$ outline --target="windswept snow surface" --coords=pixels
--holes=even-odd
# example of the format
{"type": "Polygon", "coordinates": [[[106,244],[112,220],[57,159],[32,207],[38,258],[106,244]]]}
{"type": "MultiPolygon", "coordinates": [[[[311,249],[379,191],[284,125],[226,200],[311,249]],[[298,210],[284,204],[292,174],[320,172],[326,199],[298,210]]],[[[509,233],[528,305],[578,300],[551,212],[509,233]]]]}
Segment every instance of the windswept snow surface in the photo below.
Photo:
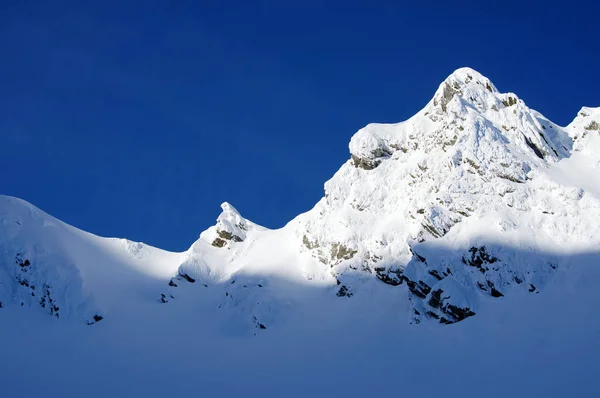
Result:
{"type": "Polygon", "coordinates": [[[600,108],[583,107],[571,125],[562,128],[530,108],[513,93],[502,93],[485,77],[470,68],[460,68],[442,82],[431,101],[411,119],[397,124],[371,124],[358,131],[349,142],[351,157],[325,185],[325,198],[279,230],[268,230],[244,218],[231,204],[224,203],[215,225],[205,230],[185,253],[172,253],[124,239],[102,238],[71,227],[18,198],[0,196],[0,397],[73,397],[256,396],[271,397],[338,396],[348,397],[389,395],[520,397],[600,396],[597,383],[600,325],[596,307],[600,300],[600,144],[600,108]]]}

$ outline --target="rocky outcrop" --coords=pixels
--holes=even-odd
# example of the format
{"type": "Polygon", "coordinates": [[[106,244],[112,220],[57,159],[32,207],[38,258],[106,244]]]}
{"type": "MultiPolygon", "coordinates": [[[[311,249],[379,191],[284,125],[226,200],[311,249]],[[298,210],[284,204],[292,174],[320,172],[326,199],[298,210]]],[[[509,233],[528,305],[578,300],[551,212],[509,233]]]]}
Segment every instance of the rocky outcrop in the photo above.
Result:
{"type": "Polygon", "coordinates": [[[97,309],[92,299],[84,295],[82,291],[82,283],[77,268],[65,262],[65,259],[58,255],[49,255],[39,246],[33,251],[25,248],[19,249],[12,245],[0,245],[0,253],[5,254],[0,259],[0,302],[3,307],[14,305],[14,306],[35,308],[55,318],[77,318],[89,325],[99,322],[104,316],[101,311],[97,309]]]}
{"type": "Polygon", "coordinates": [[[497,299],[504,297],[504,292],[516,289],[525,289],[532,293],[536,290],[531,288],[533,281],[537,284],[546,284],[557,268],[558,260],[547,254],[542,256],[534,252],[521,251],[507,247],[480,245],[461,250],[449,251],[437,248],[435,244],[421,244],[414,248],[414,256],[404,272],[405,281],[409,288],[411,305],[414,309],[410,319],[414,323],[419,323],[426,319],[432,319],[445,324],[455,323],[475,314],[477,305],[482,295],[497,299]]]}

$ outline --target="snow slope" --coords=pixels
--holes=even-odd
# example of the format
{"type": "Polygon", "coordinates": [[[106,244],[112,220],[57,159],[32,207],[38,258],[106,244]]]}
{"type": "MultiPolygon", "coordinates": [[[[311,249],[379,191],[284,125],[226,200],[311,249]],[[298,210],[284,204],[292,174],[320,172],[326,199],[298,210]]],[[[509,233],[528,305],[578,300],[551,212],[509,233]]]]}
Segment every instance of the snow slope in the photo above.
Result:
{"type": "Polygon", "coordinates": [[[410,393],[480,395],[557,396],[571,392],[575,383],[581,396],[599,396],[600,390],[590,382],[599,367],[583,357],[600,354],[596,340],[600,325],[594,306],[600,297],[593,286],[600,268],[600,108],[583,108],[569,127],[560,127],[529,107],[513,93],[502,93],[486,78],[470,68],[460,68],[442,82],[431,101],[411,119],[397,124],[370,124],[350,139],[350,158],[325,185],[325,198],[278,230],[268,230],[242,217],[234,207],[225,202],[215,225],[205,230],[185,253],[173,253],[123,239],[102,238],[71,227],[19,199],[0,195],[0,358],[12,358],[0,361],[0,391],[11,397],[45,395],[56,396],[160,396],[178,394],[297,396],[410,393]]]}

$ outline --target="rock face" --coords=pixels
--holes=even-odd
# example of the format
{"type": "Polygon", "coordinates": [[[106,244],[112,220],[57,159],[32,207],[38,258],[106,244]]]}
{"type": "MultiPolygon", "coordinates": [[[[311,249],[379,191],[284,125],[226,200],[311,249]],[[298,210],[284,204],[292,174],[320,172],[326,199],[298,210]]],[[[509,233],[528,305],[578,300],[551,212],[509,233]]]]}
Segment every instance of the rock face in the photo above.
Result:
{"type": "Polygon", "coordinates": [[[502,93],[486,78],[472,69],[462,68],[453,73],[442,83],[431,101],[415,116],[399,124],[371,124],[358,131],[350,141],[351,158],[325,186],[326,196],[309,214],[300,216],[296,222],[303,249],[332,267],[331,272],[337,277],[358,272],[369,274],[390,285],[406,285],[413,310],[410,321],[417,323],[429,318],[444,323],[452,323],[474,315],[481,296],[499,299],[509,290],[543,286],[557,267],[557,260],[544,252],[556,241],[563,245],[597,245],[600,240],[589,232],[598,230],[600,210],[597,192],[588,192],[572,185],[558,183],[552,170],[557,169],[579,148],[584,148],[589,144],[577,144],[589,136],[600,114],[597,109],[583,108],[576,120],[568,127],[561,128],[528,107],[514,93],[502,93]],[[323,254],[332,244],[352,248],[353,256],[339,263],[323,254]],[[452,250],[435,249],[438,245],[449,246],[452,250]],[[566,236],[564,229],[570,229],[574,235],[566,236]],[[525,250],[508,250],[512,245],[525,250]]]}
{"type": "MultiPolygon", "coordinates": [[[[256,334],[266,330],[310,296],[297,289],[319,289],[331,300],[377,300],[377,292],[396,288],[410,304],[409,323],[432,321],[448,325],[477,315],[483,302],[503,299],[512,293],[537,294],[559,271],[571,265],[566,254],[573,251],[597,250],[600,245],[600,108],[583,108],[568,127],[560,127],[529,107],[515,93],[501,93],[490,80],[470,68],[460,68],[443,81],[429,103],[413,117],[398,124],[371,124],[359,130],[349,142],[350,158],[325,185],[325,196],[309,211],[296,217],[280,230],[269,230],[251,222],[226,202],[215,225],[205,230],[187,252],[168,254],[142,244],[127,243],[126,256],[119,260],[146,272],[145,266],[156,264],[153,277],[161,279],[163,290],[156,290],[155,300],[170,307],[192,299],[210,304],[256,334]]],[[[106,316],[86,296],[84,287],[96,277],[90,272],[79,273],[81,262],[66,262],[64,244],[40,235],[41,226],[35,226],[16,241],[12,207],[3,202],[5,211],[0,228],[0,243],[4,256],[0,268],[0,299],[2,306],[43,301],[50,315],[62,317],[68,308],[84,308],[88,321],[106,316]],[[77,293],[66,299],[55,292],[62,282],[77,293]],[[48,276],[58,267],[70,275],[63,280],[48,276]],[[60,257],[49,259],[38,247],[49,248],[60,257]],[[30,277],[39,266],[48,270],[30,277]]]]}

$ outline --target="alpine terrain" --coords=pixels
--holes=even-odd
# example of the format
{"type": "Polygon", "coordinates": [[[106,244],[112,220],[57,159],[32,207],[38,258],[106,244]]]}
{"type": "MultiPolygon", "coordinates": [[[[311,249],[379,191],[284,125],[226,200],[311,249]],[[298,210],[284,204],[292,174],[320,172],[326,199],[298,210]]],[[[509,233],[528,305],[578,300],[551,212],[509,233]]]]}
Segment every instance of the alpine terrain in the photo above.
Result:
{"type": "Polygon", "coordinates": [[[597,384],[600,326],[598,282],[600,278],[600,108],[582,108],[571,124],[562,128],[528,106],[514,93],[501,93],[491,81],[473,69],[460,68],[442,82],[429,103],[409,120],[395,124],[369,124],[350,138],[350,157],[325,185],[324,197],[310,210],[276,231],[264,228],[243,217],[230,203],[224,203],[215,225],[205,230],[186,252],[174,253],[124,239],[98,237],[63,223],[26,202],[9,196],[0,196],[0,397],[60,396],[284,396],[374,396],[410,394],[460,396],[600,396],[597,384]]]}

